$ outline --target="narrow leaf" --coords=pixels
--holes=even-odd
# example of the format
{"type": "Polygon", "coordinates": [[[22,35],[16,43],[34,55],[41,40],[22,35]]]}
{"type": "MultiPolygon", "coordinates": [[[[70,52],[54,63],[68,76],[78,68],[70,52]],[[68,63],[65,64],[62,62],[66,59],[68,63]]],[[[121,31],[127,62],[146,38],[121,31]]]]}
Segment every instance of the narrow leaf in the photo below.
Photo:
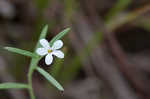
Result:
{"type": "Polygon", "coordinates": [[[51,75],[41,68],[39,67],[37,67],[37,71],[42,75],[53,85],[57,88],[59,89],[57,90],[64,91],[63,87],[54,79],[51,75]]]}
{"type": "Polygon", "coordinates": [[[15,83],[3,83],[1,84],[0,85],[0,89],[8,89],[12,88],[19,89],[24,89],[29,87],[25,84],[15,83]]]}
{"type": "MultiPolygon", "coordinates": [[[[36,45],[34,53],[36,53],[36,49],[40,47],[40,43],[39,40],[45,38],[48,32],[48,25],[44,25],[46,26],[42,29],[41,35],[40,33],[39,39],[36,45]]],[[[30,65],[30,70],[29,68],[30,71],[28,72],[32,72],[35,67],[36,69],[36,65],[38,61],[39,61],[41,57],[37,58],[32,59],[34,58],[32,58],[30,65]]]]}
{"type": "Polygon", "coordinates": [[[44,25],[46,26],[43,28],[38,41],[36,47],[36,49],[35,50],[40,47],[40,45],[39,40],[45,38],[47,34],[48,30],[48,25],[44,25]]]}
{"type": "Polygon", "coordinates": [[[50,46],[52,46],[55,41],[60,39],[66,34],[69,32],[70,28],[68,28],[64,30],[55,36],[50,42],[50,46]]]}
{"type": "Polygon", "coordinates": [[[26,56],[31,57],[35,57],[33,58],[39,57],[37,55],[31,52],[24,50],[16,48],[10,47],[4,47],[4,49],[14,53],[20,54],[26,56]]]}

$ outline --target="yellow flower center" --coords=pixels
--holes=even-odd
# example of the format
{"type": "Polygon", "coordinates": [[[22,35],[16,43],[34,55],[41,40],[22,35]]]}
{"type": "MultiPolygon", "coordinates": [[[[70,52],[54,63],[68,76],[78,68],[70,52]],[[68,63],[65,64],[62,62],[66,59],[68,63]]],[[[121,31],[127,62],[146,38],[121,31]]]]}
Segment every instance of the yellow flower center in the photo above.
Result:
{"type": "Polygon", "coordinates": [[[51,53],[52,51],[53,50],[48,50],[48,53],[51,53]]]}

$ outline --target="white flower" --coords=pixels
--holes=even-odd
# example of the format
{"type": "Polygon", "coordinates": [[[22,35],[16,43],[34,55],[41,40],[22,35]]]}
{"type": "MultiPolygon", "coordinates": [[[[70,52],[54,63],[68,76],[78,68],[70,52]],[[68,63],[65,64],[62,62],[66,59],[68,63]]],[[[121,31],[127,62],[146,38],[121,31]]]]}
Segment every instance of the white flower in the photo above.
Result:
{"type": "Polygon", "coordinates": [[[51,48],[49,44],[49,43],[46,39],[42,39],[41,38],[40,43],[42,46],[42,48],[37,48],[36,53],[40,55],[41,56],[45,56],[46,55],[45,59],[45,63],[48,65],[50,65],[51,64],[53,60],[53,56],[51,55],[54,55],[58,57],[59,58],[64,58],[64,53],[61,51],[57,49],[59,49],[63,46],[63,42],[60,40],[55,41],[52,46],[51,48]]]}

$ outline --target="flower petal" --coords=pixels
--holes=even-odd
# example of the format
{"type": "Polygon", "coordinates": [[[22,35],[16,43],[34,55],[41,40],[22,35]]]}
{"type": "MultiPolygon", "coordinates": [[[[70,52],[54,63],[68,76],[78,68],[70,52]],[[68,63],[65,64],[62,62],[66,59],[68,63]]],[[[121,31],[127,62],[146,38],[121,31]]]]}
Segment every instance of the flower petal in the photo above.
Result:
{"type": "Polygon", "coordinates": [[[49,42],[45,39],[41,39],[40,42],[41,45],[46,49],[50,49],[49,42]]]}
{"type": "Polygon", "coordinates": [[[36,53],[42,56],[46,55],[48,53],[46,49],[44,48],[38,48],[36,51],[36,53]]]}
{"type": "Polygon", "coordinates": [[[53,59],[52,54],[47,54],[47,56],[45,58],[45,62],[48,66],[49,65],[52,63],[53,59]]]}
{"type": "Polygon", "coordinates": [[[56,50],[51,53],[59,58],[64,58],[64,53],[63,52],[59,50],[56,50]]]}
{"type": "Polygon", "coordinates": [[[63,46],[63,42],[60,40],[56,40],[58,41],[55,41],[52,47],[53,50],[59,49],[63,46]]]}

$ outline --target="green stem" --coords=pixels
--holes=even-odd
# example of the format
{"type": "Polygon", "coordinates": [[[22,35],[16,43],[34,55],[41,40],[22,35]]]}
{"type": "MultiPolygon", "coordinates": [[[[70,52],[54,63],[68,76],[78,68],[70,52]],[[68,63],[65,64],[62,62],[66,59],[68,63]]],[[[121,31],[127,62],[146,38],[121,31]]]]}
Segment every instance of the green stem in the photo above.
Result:
{"type": "Polygon", "coordinates": [[[34,71],[37,67],[37,65],[38,61],[42,58],[40,57],[38,58],[32,58],[29,68],[28,75],[27,74],[28,80],[28,89],[30,97],[30,99],[35,99],[35,96],[33,91],[32,82],[32,75],[34,71]]]}
{"type": "Polygon", "coordinates": [[[28,88],[30,96],[31,99],[35,99],[35,97],[33,92],[32,83],[32,75],[34,70],[32,69],[33,70],[30,69],[28,73],[28,82],[29,90],[28,88]]]}
{"type": "Polygon", "coordinates": [[[35,59],[34,57],[31,61],[28,73],[28,84],[29,88],[28,91],[29,89],[30,99],[35,99],[34,92],[33,94],[32,81],[32,75],[37,66],[37,64],[40,59],[40,58],[35,59]]]}

